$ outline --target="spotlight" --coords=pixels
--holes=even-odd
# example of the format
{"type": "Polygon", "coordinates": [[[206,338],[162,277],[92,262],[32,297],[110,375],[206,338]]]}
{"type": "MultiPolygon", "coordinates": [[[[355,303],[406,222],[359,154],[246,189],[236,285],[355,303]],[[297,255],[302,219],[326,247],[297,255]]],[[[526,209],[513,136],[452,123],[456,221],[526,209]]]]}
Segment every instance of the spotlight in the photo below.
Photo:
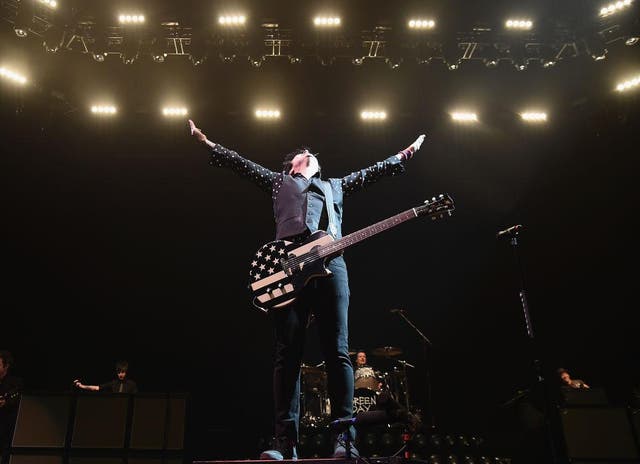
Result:
{"type": "Polygon", "coordinates": [[[57,1],[55,0],[39,0],[40,3],[52,9],[58,8],[57,7],[57,1]]]}
{"type": "Polygon", "coordinates": [[[64,37],[64,31],[59,29],[57,26],[51,25],[43,34],[44,38],[43,45],[46,51],[52,53],[56,53],[62,45],[64,37]]]}
{"type": "Polygon", "coordinates": [[[194,66],[198,66],[205,62],[208,57],[209,43],[207,39],[207,35],[203,34],[196,34],[191,38],[190,57],[191,61],[194,66]]]}
{"type": "Polygon", "coordinates": [[[459,67],[462,59],[462,55],[461,50],[456,40],[451,39],[445,41],[442,45],[442,55],[443,59],[449,70],[457,70],[459,67]]]}
{"type": "Polygon", "coordinates": [[[600,17],[606,17],[617,13],[624,9],[628,8],[632,4],[632,0],[625,0],[621,1],[614,2],[607,5],[602,7],[599,14],[600,17]]]}
{"type": "Polygon", "coordinates": [[[280,110],[276,109],[259,109],[255,110],[255,116],[259,119],[268,119],[272,120],[276,119],[280,119],[281,115],[281,114],[280,110]]]}
{"type": "Polygon", "coordinates": [[[487,68],[494,68],[498,66],[499,62],[498,50],[494,47],[496,46],[489,44],[483,51],[484,56],[483,61],[487,68]]]}
{"type": "Polygon", "coordinates": [[[540,62],[543,68],[550,68],[554,66],[557,62],[557,54],[555,50],[549,45],[542,45],[539,52],[540,54],[540,62]]]}
{"type": "Polygon", "coordinates": [[[14,31],[17,37],[24,38],[28,36],[30,28],[33,23],[34,14],[33,9],[33,3],[29,1],[23,1],[19,3],[16,18],[14,24],[14,31]]]}
{"type": "Polygon", "coordinates": [[[116,114],[117,110],[115,106],[111,105],[94,105],[92,106],[91,107],[91,112],[94,114],[101,116],[111,116],[115,114],[116,114]]]}
{"type": "Polygon", "coordinates": [[[598,34],[594,34],[589,36],[585,39],[585,43],[588,54],[596,61],[600,61],[605,59],[608,52],[603,40],[598,34]]]}
{"type": "MultiPolygon", "coordinates": [[[[451,117],[453,121],[463,123],[474,123],[478,122],[478,117],[476,113],[470,112],[461,112],[452,112],[451,117]]],[[[452,437],[447,437],[444,438],[451,447],[455,442],[452,437]]]]}
{"type": "Polygon", "coordinates": [[[415,19],[410,19],[408,22],[408,28],[416,30],[429,30],[435,28],[435,20],[431,19],[424,19],[419,18],[415,19]]]}
{"type": "Polygon", "coordinates": [[[120,24],[127,25],[137,25],[145,23],[145,16],[141,14],[120,14],[118,18],[120,24]]]}
{"type": "Polygon", "coordinates": [[[246,22],[246,16],[242,14],[236,14],[234,15],[222,15],[218,17],[218,22],[220,26],[227,27],[233,27],[244,26],[246,22]]]}
{"type": "Polygon", "coordinates": [[[315,26],[321,28],[328,28],[337,27],[341,25],[341,19],[342,18],[338,17],[316,16],[313,21],[315,26]]]}
{"type": "Polygon", "coordinates": [[[386,119],[388,114],[384,111],[376,110],[365,110],[360,113],[361,119],[368,121],[381,121],[386,119]]]}
{"type": "Polygon", "coordinates": [[[639,75],[634,78],[619,83],[616,87],[616,91],[621,92],[626,92],[630,90],[635,89],[640,85],[640,75],[639,75]]]}
{"type": "Polygon", "coordinates": [[[529,19],[509,19],[505,21],[505,28],[512,30],[531,30],[533,26],[533,21],[529,19]]]}
{"type": "Polygon", "coordinates": [[[547,122],[547,113],[543,112],[526,111],[520,114],[523,121],[530,123],[542,123],[547,122]]]}
{"type": "Polygon", "coordinates": [[[165,107],[162,111],[164,116],[169,117],[176,117],[185,116],[188,114],[188,110],[186,108],[182,107],[165,107]]]}
{"type": "Polygon", "coordinates": [[[20,85],[26,85],[27,81],[26,77],[12,70],[8,69],[4,67],[0,67],[0,76],[3,78],[20,85]]]}

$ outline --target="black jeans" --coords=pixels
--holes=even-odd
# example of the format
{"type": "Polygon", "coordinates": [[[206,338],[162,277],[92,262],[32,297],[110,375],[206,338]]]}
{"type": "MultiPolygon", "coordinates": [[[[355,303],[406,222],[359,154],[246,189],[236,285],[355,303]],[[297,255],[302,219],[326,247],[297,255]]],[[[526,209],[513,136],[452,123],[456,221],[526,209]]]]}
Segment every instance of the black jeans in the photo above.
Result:
{"type": "Polygon", "coordinates": [[[273,387],[275,411],[275,437],[280,438],[286,437],[297,443],[298,439],[300,404],[300,367],[302,360],[307,326],[310,314],[314,314],[322,350],[327,368],[328,392],[331,405],[331,420],[353,417],[354,375],[348,351],[348,315],[349,293],[347,269],[344,260],[341,256],[330,261],[327,267],[332,271],[333,276],[326,278],[318,278],[308,284],[302,292],[297,301],[289,307],[273,311],[276,343],[273,379],[273,387]]]}

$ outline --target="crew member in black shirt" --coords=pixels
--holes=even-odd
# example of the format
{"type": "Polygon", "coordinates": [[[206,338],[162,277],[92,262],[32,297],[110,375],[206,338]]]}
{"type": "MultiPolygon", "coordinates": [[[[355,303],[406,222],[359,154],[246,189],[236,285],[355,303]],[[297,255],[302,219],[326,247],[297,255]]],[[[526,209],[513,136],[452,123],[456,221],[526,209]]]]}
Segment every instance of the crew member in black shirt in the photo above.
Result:
{"type": "Polygon", "coordinates": [[[9,351],[2,350],[0,353],[0,452],[2,456],[2,463],[7,456],[11,441],[16,420],[19,399],[19,395],[22,389],[23,383],[21,379],[10,374],[9,371],[13,364],[13,357],[9,351]]]}
{"type": "MultiPolygon", "coordinates": [[[[273,387],[275,411],[275,440],[273,448],[262,453],[261,459],[295,459],[299,422],[300,368],[304,345],[307,322],[312,311],[317,323],[320,342],[328,372],[328,385],[332,420],[352,418],[353,408],[354,378],[348,347],[348,314],[349,292],[347,270],[344,258],[340,255],[330,260],[326,266],[332,273],[332,278],[315,280],[305,287],[296,301],[290,305],[272,312],[275,329],[275,356],[273,376],[273,387]]],[[[404,172],[404,164],[420,148],[425,136],[421,136],[405,149],[369,167],[340,178],[321,179],[318,158],[307,148],[301,148],[285,156],[282,171],[275,172],[245,158],[237,153],[209,140],[193,122],[189,121],[192,136],[208,148],[211,165],[230,169],[242,177],[247,178],[272,197],[276,228],[276,239],[299,242],[318,230],[325,230],[335,239],[340,239],[343,210],[343,198],[361,190],[385,176],[393,176],[404,172]]],[[[333,457],[345,457],[346,451],[344,444],[335,439],[333,457]]],[[[351,428],[347,433],[353,438],[355,431],[351,428]]]]}
{"type": "Polygon", "coordinates": [[[127,377],[128,375],[128,362],[124,361],[118,361],[116,364],[116,378],[109,382],[99,385],[84,385],[77,379],[73,382],[76,387],[83,390],[94,391],[100,391],[118,393],[129,393],[134,394],[139,391],[135,382],[127,377]]]}

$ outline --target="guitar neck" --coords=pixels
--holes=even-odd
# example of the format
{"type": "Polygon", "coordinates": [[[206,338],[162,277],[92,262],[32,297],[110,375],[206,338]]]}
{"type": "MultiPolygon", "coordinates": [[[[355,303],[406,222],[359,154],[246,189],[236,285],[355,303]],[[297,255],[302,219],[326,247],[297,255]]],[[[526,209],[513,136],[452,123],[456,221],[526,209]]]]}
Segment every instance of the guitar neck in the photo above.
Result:
{"type": "Polygon", "coordinates": [[[325,257],[336,254],[348,247],[364,240],[379,233],[394,227],[406,221],[417,217],[418,215],[414,207],[411,209],[403,212],[362,229],[352,233],[323,247],[319,251],[319,257],[325,257]]]}

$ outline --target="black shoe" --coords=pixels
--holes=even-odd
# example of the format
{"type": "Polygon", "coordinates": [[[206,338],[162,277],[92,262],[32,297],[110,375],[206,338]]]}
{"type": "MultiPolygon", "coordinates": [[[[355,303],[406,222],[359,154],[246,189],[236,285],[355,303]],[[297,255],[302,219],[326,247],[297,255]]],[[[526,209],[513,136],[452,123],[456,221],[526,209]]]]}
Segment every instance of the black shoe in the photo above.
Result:
{"type": "Polygon", "coordinates": [[[273,448],[262,452],[260,455],[260,459],[267,460],[297,460],[297,450],[294,441],[287,437],[274,438],[273,444],[273,448]]]}

